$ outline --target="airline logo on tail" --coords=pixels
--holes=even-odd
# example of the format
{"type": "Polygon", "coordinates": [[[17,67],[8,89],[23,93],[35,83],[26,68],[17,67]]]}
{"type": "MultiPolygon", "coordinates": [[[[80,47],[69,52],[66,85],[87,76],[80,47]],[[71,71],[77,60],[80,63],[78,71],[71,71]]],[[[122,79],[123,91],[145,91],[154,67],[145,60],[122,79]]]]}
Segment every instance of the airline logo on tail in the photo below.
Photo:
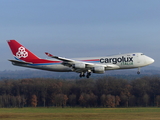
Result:
{"type": "Polygon", "coordinates": [[[18,52],[16,54],[17,59],[18,58],[23,58],[21,57],[25,58],[28,57],[28,52],[26,52],[25,48],[21,46],[21,47],[18,48],[18,52]]]}

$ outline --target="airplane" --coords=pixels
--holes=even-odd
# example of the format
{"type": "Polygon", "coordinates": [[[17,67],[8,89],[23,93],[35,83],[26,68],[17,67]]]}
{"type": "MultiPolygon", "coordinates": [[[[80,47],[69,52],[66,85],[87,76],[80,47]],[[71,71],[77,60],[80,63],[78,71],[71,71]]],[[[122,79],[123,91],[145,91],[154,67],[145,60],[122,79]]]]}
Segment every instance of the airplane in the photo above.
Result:
{"type": "Polygon", "coordinates": [[[61,72],[74,72],[79,73],[79,77],[85,77],[85,75],[88,79],[91,75],[91,73],[95,73],[102,74],[106,72],[104,71],[110,70],[123,69],[127,69],[138,68],[137,74],[140,74],[140,68],[151,64],[154,62],[154,59],[145,55],[142,53],[133,53],[121,54],[110,56],[94,57],[84,58],[80,58],[70,59],[53,55],[47,52],[45,52],[46,55],[53,59],[42,59],[38,57],[22,45],[18,42],[15,40],[7,40],[9,46],[14,56],[15,60],[8,60],[14,65],[24,67],[32,68],[50,71],[61,72]]]}

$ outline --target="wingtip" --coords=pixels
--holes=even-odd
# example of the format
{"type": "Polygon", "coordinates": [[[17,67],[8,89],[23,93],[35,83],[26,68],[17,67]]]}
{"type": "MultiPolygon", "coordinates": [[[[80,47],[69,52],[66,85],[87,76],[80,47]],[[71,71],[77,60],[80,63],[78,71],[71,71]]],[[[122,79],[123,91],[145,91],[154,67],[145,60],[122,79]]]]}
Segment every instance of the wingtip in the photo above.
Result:
{"type": "Polygon", "coordinates": [[[50,57],[54,56],[53,55],[47,52],[45,52],[46,55],[50,57]]]}

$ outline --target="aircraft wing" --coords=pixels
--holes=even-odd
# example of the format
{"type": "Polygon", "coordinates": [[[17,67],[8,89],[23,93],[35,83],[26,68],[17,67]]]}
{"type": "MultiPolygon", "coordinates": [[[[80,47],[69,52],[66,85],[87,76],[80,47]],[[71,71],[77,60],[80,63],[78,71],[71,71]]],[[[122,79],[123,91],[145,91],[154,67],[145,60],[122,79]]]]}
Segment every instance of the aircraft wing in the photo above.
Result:
{"type": "Polygon", "coordinates": [[[102,64],[98,64],[86,62],[74,60],[66,58],[55,56],[52,55],[52,54],[45,52],[45,54],[49,57],[57,59],[63,61],[63,63],[62,64],[70,67],[75,64],[83,64],[87,67],[85,68],[92,68],[96,66],[102,66],[106,69],[116,69],[120,67],[114,64],[105,64],[107,65],[102,64]]]}
{"type": "Polygon", "coordinates": [[[72,66],[76,63],[81,63],[86,65],[86,67],[91,67],[95,64],[92,63],[84,62],[71,59],[61,57],[55,56],[52,55],[52,54],[45,52],[45,54],[49,57],[57,59],[63,61],[62,63],[63,65],[71,67],[72,66]]]}
{"type": "Polygon", "coordinates": [[[49,57],[53,58],[66,62],[74,62],[75,60],[70,59],[61,57],[55,56],[54,56],[51,54],[47,52],[44,53],[49,57]]]}

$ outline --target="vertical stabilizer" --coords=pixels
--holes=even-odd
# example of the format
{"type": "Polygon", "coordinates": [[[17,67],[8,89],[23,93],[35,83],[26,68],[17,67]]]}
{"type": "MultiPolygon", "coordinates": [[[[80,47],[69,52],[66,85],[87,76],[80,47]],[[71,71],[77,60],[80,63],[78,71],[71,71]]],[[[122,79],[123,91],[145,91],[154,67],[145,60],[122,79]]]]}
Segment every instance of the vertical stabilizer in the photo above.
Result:
{"type": "Polygon", "coordinates": [[[24,61],[29,62],[34,59],[40,59],[30,51],[27,49],[22,45],[15,40],[9,40],[7,41],[13,54],[16,58],[24,61]]]}

